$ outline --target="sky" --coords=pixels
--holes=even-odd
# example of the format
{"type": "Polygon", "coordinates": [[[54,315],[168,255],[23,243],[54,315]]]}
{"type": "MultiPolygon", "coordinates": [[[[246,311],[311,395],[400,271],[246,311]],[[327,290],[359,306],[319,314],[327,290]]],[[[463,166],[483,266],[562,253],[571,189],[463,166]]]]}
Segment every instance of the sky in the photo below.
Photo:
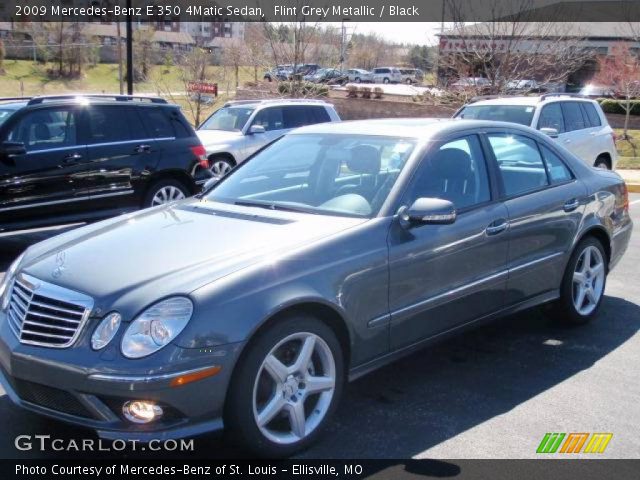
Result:
{"type": "MultiPolygon", "coordinates": [[[[416,44],[425,45],[423,44],[434,45],[437,41],[437,37],[434,35],[440,31],[440,22],[345,22],[348,34],[355,33],[376,33],[391,42],[416,44]]],[[[339,23],[334,24],[339,27],[339,23]]]]}

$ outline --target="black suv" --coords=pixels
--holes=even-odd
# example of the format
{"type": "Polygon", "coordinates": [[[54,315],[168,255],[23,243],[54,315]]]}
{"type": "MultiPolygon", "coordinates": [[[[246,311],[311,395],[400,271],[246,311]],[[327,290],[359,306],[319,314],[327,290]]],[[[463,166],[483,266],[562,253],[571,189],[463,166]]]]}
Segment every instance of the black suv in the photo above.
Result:
{"type": "Polygon", "coordinates": [[[194,131],[177,106],[169,104],[162,98],[118,95],[61,95],[23,99],[0,99],[0,162],[0,231],[5,231],[100,219],[141,208],[157,205],[189,196],[197,191],[210,175],[205,150],[194,131]]]}

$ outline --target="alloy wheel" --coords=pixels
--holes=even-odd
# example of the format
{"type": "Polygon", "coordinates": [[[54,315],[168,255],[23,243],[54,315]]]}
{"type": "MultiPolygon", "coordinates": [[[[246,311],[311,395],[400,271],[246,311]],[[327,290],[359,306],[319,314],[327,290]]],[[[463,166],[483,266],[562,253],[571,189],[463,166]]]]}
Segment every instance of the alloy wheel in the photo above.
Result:
{"type": "Polygon", "coordinates": [[[218,178],[221,178],[231,171],[232,167],[229,163],[223,160],[217,160],[212,163],[210,169],[214,176],[218,178]]]}
{"type": "Polygon", "coordinates": [[[168,185],[159,189],[155,194],[152,199],[151,206],[156,206],[165,204],[174,201],[184,199],[185,195],[183,191],[176,187],[172,185],[168,185]]]}
{"type": "Polygon", "coordinates": [[[256,424],[263,435],[268,439],[279,444],[290,444],[298,442],[311,434],[322,421],[329,410],[336,386],[336,369],[334,357],[327,343],[320,337],[312,333],[305,332],[289,335],[274,346],[263,361],[254,384],[253,395],[253,411],[256,424]]]}
{"type": "Polygon", "coordinates": [[[605,266],[603,257],[601,251],[593,245],[589,245],[583,251],[577,261],[573,275],[573,303],[576,310],[580,315],[588,315],[596,309],[604,290],[605,272],[605,266]]]}

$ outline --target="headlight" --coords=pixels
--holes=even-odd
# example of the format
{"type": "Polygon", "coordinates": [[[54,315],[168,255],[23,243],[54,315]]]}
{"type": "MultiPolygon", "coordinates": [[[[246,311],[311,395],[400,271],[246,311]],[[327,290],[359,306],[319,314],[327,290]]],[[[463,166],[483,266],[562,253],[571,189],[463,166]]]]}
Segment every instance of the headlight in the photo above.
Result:
{"type": "Polygon", "coordinates": [[[141,358],[157,351],[169,343],[185,328],[193,313],[193,304],[187,297],[173,297],[155,304],[147,309],[133,321],[124,334],[121,345],[121,349],[124,356],[130,358],[141,358]]]}
{"type": "Polygon", "coordinates": [[[121,315],[115,312],[112,312],[103,319],[96,328],[91,338],[91,345],[94,350],[99,350],[107,346],[116,334],[121,322],[121,315]]]}
{"type": "Polygon", "coordinates": [[[11,285],[14,277],[21,262],[24,256],[24,252],[12,263],[5,273],[4,277],[0,283],[0,299],[1,303],[0,307],[3,311],[7,309],[9,304],[10,296],[11,285]]]}

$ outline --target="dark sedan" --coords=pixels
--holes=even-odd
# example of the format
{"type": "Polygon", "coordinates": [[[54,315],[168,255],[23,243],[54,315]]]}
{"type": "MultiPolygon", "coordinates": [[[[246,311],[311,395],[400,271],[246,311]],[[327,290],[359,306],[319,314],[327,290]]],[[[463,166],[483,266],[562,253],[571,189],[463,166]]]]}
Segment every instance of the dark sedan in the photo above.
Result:
{"type": "Polygon", "coordinates": [[[608,274],[626,250],[632,230],[625,185],[616,173],[592,169],[540,132],[512,124],[478,121],[387,120],[322,124],[301,128],[268,146],[200,196],[79,228],[30,247],[10,268],[0,287],[0,379],[11,400],[29,410],[96,429],[102,437],[142,439],[188,436],[225,427],[251,450],[266,456],[289,455],[313,441],[333,413],[345,383],[425,345],[472,326],[543,303],[551,303],[562,321],[581,325],[598,315],[608,274]],[[209,238],[216,238],[215,249],[206,247],[209,238]]]}

